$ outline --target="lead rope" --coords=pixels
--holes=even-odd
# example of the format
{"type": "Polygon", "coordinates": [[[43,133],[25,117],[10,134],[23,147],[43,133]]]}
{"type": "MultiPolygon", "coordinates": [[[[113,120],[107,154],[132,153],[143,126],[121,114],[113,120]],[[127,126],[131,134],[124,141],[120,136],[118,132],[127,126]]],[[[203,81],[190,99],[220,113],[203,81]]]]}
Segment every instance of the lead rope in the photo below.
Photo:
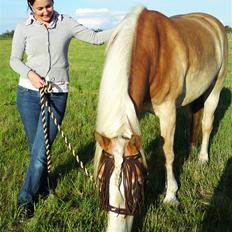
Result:
{"type": "Polygon", "coordinates": [[[51,85],[47,82],[46,81],[46,86],[39,89],[40,93],[40,100],[42,116],[42,120],[44,133],[45,143],[46,150],[47,166],[48,176],[50,175],[51,171],[51,164],[50,145],[48,139],[48,134],[46,121],[45,110],[45,105],[47,108],[48,112],[50,115],[54,123],[57,127],[58,130],[61,134],[62,138],[63,138],[65,143],[68,148],[72,153],[80,167],[84,172],[85,175],[90,178],[91,181],[93,181],[93,177],[88,171],[81,160],[80,160],[78,155],[68,140],[56,118],[50,106],[48,105],[46,100],[45,99],[45,93],[51,93],[51,89],[52,89],[51,85]]]}
{"type": "Polygon", "coordinates": [[[51,160],[50,149],[50,145],[48,139],[47,123],[46,123],[45,106],[46,103],[45,98],[45,93],[50,93],[51,91],[50,85],[46,85],[48,86],[39,89],[40,93],[40,105],[42,116],[42,121],[44,134],[45,146],[46,151],[47,167],[48,176],[50,177],[51,171],[51,160]]]}

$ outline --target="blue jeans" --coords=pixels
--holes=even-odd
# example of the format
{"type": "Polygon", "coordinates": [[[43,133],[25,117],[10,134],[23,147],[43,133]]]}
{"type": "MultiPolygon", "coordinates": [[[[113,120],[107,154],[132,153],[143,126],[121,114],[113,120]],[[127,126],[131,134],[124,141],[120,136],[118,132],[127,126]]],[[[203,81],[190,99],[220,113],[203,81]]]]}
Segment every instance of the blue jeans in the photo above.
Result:
{"type": "MultiPolygon", "coordinates": [[[[30,161],[24,181],[18,196],[18,205],[29,204],[34,203],[35,197],[37,194],[41,194],[43,196],[47,196],[49,192],[47,177],[47,164],[45,147],[44,134],[42,123],[40,104],[40,92],[31,90],[18,86],[17,99],[16,101],[18,110],[20,114],[24,127],[26,133],[29,146],[30,156],[30,161]]],[[[54,114],[60,124],[61,124],[65,111],[68,93],[51,93],[46,95],[46,99],[51,107],[54,114]]],[[[46,109],[46,117],[48,133],[49,143],[51,147],[57,133],[57,128],[54,123],[46,109]]]]}

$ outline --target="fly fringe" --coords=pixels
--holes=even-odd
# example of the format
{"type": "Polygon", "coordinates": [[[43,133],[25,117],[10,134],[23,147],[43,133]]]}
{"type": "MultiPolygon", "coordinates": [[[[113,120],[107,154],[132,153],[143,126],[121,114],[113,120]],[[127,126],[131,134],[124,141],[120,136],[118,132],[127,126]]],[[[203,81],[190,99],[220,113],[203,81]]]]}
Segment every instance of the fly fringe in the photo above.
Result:
{"type": "Polygon", "coordinates": [[[147,171],[142,161],[142,157],[139,152],[137,155],[125,157],[124,158],[121,171],[122,177],[122,182],[124,186],[125,198],[125,208],[118,208],[111,205],[109,200],[110,196],[109,197],[110,191],[110,179],[115,167],[114,160],[112,155],[103,150],[102,153],[98,169],[98,173],[97,177],[98,177],[100,188],[100,193],[101,205],[104,210],[113,212],[118,214],[129,215],[134,215],[140,212],[142,206],[144,202],[144,195],[147,176],[147,171]]]}

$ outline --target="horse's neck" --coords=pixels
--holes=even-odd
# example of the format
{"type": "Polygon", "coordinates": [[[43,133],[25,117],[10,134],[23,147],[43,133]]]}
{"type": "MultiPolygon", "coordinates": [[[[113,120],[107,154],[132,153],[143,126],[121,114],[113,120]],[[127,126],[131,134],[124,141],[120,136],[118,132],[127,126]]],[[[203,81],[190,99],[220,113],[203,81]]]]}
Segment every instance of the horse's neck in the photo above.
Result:
{"type": "Polygon", "coordinates": [[[136,46],[133,46],[132,56],[131,61],[131,71],[129,81],[129,94],[134,104],[136,111],[138,116],[140,112],[141,112],[143,104],[145,100],[149,100],[149,82],[150,70],[146,70],[146,68],[141,68],[141,56],[143,60],[147,60],[146,56],[141,49],[137,48],[137,46],[141,46],[141,43],[138,43],[138,39],[136,37],[135,42],[136,40],[136,46]]]}

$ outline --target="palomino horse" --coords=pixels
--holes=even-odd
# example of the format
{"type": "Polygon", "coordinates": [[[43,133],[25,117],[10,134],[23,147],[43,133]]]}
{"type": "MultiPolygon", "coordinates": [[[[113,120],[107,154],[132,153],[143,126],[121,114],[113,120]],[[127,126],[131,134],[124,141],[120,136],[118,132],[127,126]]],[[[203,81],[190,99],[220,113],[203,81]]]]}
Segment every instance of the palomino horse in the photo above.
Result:
{"type": "MultiPolygon", "coordinates": [[[[176,108],[190,104],[200,103],[197,109],[202,109],[202,143],[199,158],[202,162],[208,162],[208,152],[209,138],[212,128],[215,110],[219,101],[219,97],[227,71],[228,48],[226,36],[223,25],[212,16],[202,13],[194,13],[175,16],[169,18],[158,12],[139,7],[135,9],[119,24],[108,43],[107,52],[100,88],[97,119],[96,134],[97,145],[95,155],[95,173],[100,186],[101,201],[104,209],[108,210],[108,231],[130,231],[133,223],[133,216],[139,209],[144,196],[143,190],[146,173],[146,163],[141,146],[140,137],[140,130],[138,118],[143,109],[150,109],[159,117],[161,134],[164,141],[163,147],[166,163],[166,194],[164,202],[174,204],[178,203],[176,195],[178,187],[173,171],[174,152],[173,147],[176,122],[176,108]]],[[[194,120],[194,113],[200,118],[196,109],[193,113],[194,120]]]]}

